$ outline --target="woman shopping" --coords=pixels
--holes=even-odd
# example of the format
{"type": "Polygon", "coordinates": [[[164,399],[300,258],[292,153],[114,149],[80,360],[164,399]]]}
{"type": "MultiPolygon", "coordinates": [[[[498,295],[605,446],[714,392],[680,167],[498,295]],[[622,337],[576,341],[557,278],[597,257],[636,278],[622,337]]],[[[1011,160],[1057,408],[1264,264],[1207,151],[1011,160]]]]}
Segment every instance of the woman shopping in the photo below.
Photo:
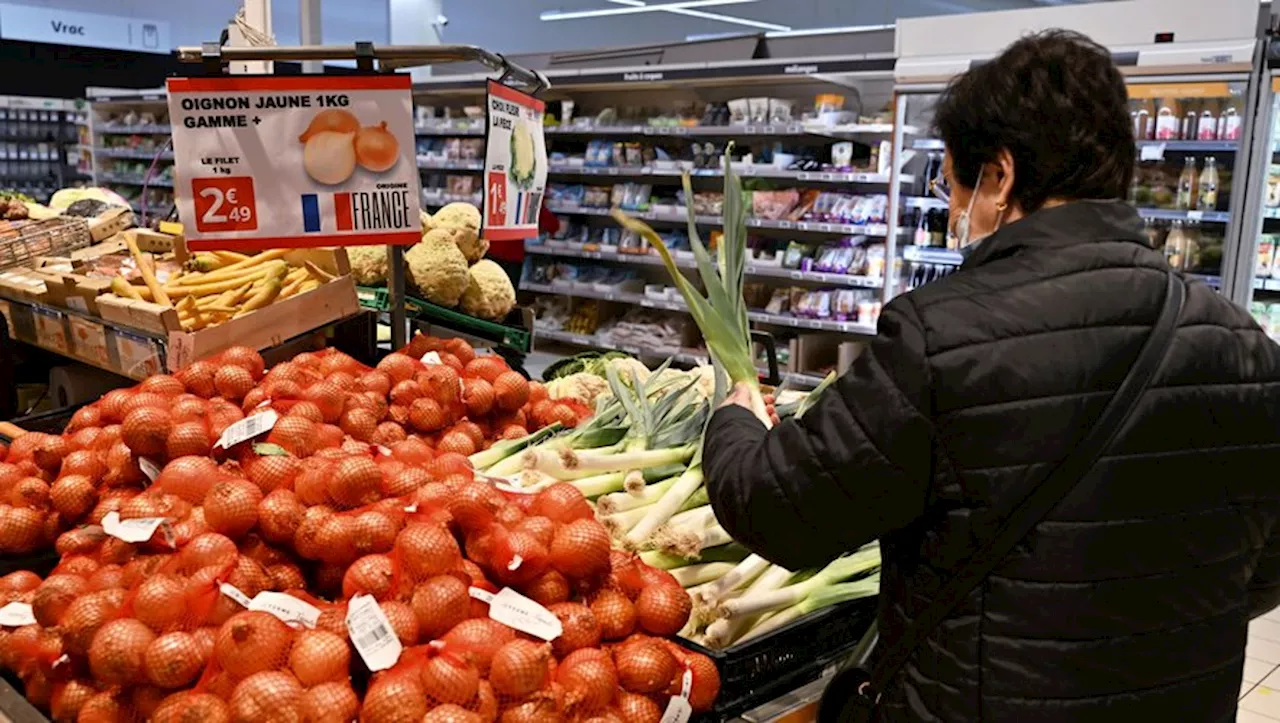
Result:
{"type": "Polygon", "coordinates": [[[1025,38],[952,82],[937,106],[935,125],[946,146],[946,163],[934,191],[949,202],[952,234],[967,257],[958,272],[893,300],[884,309],[875,340],[803,418],[766,429],[746,407],[746,390],[738,389],[710,421],[703,460],[712,504],[725,529],[757,553],[792,570],[814,566],[880,538],[884,560],[878,622],[880,640],[858,714],[882,721],[1234,721],[1248,621],[1280,604],[1280,348],[1241,310],[1202,284],[1181,279],[1147,243],[1138,214],[1124,200],[1136,162],[1125,84],[1106,50],[1078,34],[1056,31],[1025,38]]]}

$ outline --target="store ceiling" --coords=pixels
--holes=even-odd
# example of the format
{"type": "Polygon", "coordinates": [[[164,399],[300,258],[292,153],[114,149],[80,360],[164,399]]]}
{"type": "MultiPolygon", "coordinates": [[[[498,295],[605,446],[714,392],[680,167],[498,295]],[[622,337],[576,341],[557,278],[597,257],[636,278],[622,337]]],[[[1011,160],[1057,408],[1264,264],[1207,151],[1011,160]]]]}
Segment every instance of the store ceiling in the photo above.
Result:
{"type": "MultiPolygon", "coordinates": [[[[540,20],[541,15],[558,11],[568,13],[605,9],[619,10],[643,4],[646,0],[444,0],[444,12],[450,21],[443,31],[445,42],[480,44],[502,52],[512,53],[595,48],[682,41],[686,38],[769,31],[770,27],[801,29],[891,24],[898,18],[1073,4],[1100,0],[719,0],[720,5],[698,5],[688,9],[703,17],[667,12],[631,12],[627,14],[552,21],[540,20]],[[760,24],[752,26],[705,18],[708,13],[736,18],[760,24]]],[[[651,6],[680,0],[647,0],[651,6]]]]}

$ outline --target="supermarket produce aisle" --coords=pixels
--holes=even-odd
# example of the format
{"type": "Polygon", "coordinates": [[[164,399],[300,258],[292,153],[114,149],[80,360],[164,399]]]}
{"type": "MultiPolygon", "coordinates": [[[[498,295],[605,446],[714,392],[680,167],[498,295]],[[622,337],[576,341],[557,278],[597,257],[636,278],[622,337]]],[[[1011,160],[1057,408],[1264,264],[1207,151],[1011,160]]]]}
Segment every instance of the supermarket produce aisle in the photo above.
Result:
{"type": "Polygon", "coordinates": [[[1280,608],[1253,621],[1249,627],[1240,703],[1237,723],[1269,723],[1280,720],[1280,608]]]}

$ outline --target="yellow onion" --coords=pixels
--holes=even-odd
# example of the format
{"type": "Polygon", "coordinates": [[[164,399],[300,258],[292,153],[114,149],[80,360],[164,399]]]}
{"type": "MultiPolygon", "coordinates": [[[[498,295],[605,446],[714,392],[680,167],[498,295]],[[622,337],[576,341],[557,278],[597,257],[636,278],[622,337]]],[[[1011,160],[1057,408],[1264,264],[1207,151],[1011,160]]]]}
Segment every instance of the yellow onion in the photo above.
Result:
{"type": "Polygon", "coordinates": [[[231,718],[237,723],[302,723],[300,707],[304,690],[298,681],[289,673],[281,671],[263,671],[249,676],[236,685],[230,699],[231,718]]]}
{"type": "Polygon", "coordinates": [[[89,666],[95,679],[109,685],[126,685],[144,682],[144,659],[147,648],[155,638],[155,634],[145,625],[136,619],[124,618],[107,622],[98,630],[89,646],[89,666]]]}
{"type": "Polygon", "coordinates": [[[399,144],[394,135],[388,129],[385,121],[376,126],[367,126],[360,129],[357,133],[355,139],[355,151],[357,162],[367,170],[377,173],[385,172],[394,166],[399,157],[399,144]]]}
{"type": "Polygon", "coordinates": [[[355,133],[360,129],[359,121],[351,112],[341,109],[327,109],[318,113],[313,117],[305,131],[299,137],[299,142],[305,143],[313,136],[322,132],[355,133]]]}
{"type": "Polygon", "coordinates": [[[350,651],[347,642],[333,633],[321,630],[307,630],[298,634],[289,655],[289,668],[302,685],[310,687],[324,683],[345,681],[349,678],[350,651]]]}

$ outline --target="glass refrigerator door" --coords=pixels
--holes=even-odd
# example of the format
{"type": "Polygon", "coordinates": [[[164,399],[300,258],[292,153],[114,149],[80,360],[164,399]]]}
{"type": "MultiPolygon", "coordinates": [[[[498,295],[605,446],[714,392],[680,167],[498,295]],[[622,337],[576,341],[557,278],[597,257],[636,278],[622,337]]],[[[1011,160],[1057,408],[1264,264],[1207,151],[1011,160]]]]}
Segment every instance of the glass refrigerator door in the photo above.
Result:
{"type": "MultiPolygon", "coordinates": [[[[1247,80],[1198,82],[1193,79],[1179,82],[1129,84],[1131,114],[1137,146],[1137,165],[1128,196],[1144,220],[1145,232],[1154,248],[1162,249],[1172,266],[1221,290],[1225,240],[1233,226],[1231,194],[1244,127],[1247,80]]],[[[931,197],[928,180],[940,173],[944,149],[941,140],[921,137],[906,140],[907,169],[918,181],[905,199],[900,222],[903,226],[902,272],[896,291],[907,291],[953,272],[962,260],[956,249],[948,249],[946,205],[931,197]]],[[[904,99],[906,123],[923,129],[930,128],[937,93],[907,92],[904,99]]],[[[1280,208],[1276,209],[1276,230],[1280,234],[1280,208]]]]}
{"type": "MultiPolygon", "coordinates": [[[[1258,173],[1252,174],[1262,188],[1255,188],[1257,205],[1250,208],[1260,207],[1261,223],[1254,248],[1252,269],[1241,268],[1241,275],[1251,286],[1246,295],[1251,313],[1264,330],[1274,339],[1280,340],[1280,264],[1275,264],[1277,245],[1280,241],[1280,146],[1277,142],[1280,137],[1280,75],[1271,79],[1272,93],[1262,100],[1270,105],[1270,112],[1264,116],[1258,126],[1259,144],[1264,146],[1262,158],[1254,157],[1259,162],[1258,173]]],[[[1249,248],[1248,243],[1251,239],[1245,239],[1245,249],[1249,248]]]]}
{"type": "Polygon", "coordinates": [[[1128,197],[1144,219],[1145,231],[1153,247],[1162,249],[1171,266],[1221,290],[1224,249],[1233,220],[1230,213],[1233,175],[1245,165],[1238,161],[1244,127],[1246,82],[1198,82],[1130,84],[1130,115],[1138,145],[1138,163],[1128,197]]]}

